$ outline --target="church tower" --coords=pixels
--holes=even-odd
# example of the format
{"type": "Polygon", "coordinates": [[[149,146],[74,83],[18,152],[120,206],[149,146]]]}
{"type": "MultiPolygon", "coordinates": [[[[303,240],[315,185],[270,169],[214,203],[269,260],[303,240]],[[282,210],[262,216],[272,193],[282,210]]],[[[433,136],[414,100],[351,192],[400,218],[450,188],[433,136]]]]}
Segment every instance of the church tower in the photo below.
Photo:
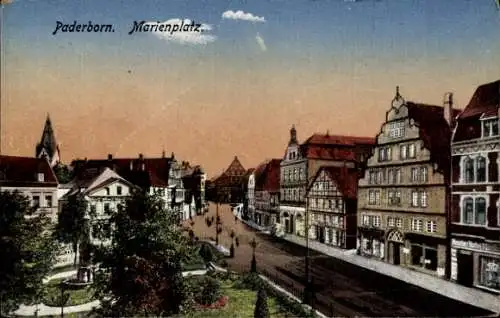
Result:
{"type": "Polygon", "coordinates": [[[48,161],[52,168],[60,162],[60,155],[59,146],[57,145],[49,114],[48,113],[46,119],[45,124],[40,143],[37,144],[36,149],[36,158],[45,157],[48,161]]]}

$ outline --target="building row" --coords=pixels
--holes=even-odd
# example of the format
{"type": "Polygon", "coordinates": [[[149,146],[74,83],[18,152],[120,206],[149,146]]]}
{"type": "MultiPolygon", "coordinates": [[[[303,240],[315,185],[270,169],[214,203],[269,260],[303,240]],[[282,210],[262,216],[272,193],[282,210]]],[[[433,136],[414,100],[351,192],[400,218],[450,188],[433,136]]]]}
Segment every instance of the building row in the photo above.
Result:
{"type": "Polygon", "coordinates": [[[461,284],[500,293],[500,149],[499,120],[500,80],[478,86],[468,105],[461,109],[454,107],[453,93],[446,93],[442,105],[438,106],[405,100],[397,88],[376,137],[355,137],[316,133],[300,144],[295,127],[291,128],[289,141],[283,158],[267,160],[254,169],[239,169],[240,184],[236,183],[229,188],[245,190],[244,217],[284,238],[293,235],[309,238],[333,247],[355,250],[360,255],[455,281],[461,284]]]}
{"type": "MultiPolygon", "coordinates": [[[[151,194],[158,194],[169,209],[181,222],[203,212],[205,205],[205,184],[206,176],[201,166],[191,166],[188,162],[178,161],[173,154],[166,156],[164,152],[156,158],[146,158],[141,154],[136,158],[114,158],[111,154],[105,159],[78,159],[71,162],[68,170],[70,177],[67,182],[60,182],[55,172],[60,165],[60,152],[56,142],[51,120],[47,117],[42,135],[41,141],[36,147],[36,157],[0,156],[0,191],[18,191],[26,196],[38,213],[43,213],[51,217],[53,223],[57,222],[57,216],[65,202],[72,196],[83,195],[88,205],[88,215],[91,222],[90,237],[93,242],[97,242],[101,239],[95,234],[99,232],[98,228],[110,228],[108,212],[116,209],[122,205],[133,189],[141,189],[151,194]]],[[[73,252],[69,246],[64,249],[58,265],[64,265],[73,261],[73,252]]]]}

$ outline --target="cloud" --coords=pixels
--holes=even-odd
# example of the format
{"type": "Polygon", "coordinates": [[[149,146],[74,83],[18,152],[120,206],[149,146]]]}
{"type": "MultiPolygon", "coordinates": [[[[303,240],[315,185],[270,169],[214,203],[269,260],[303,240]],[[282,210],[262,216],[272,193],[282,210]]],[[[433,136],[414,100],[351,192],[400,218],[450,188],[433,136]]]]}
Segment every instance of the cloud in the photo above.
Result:
{"type": "Polygon", "coordinates": [[[241,20],[253,22],[266,22],[264,17],[262,17],[256,16],[250,13],[246,13],[240,10],[238,11],[227,10],[229,11],[225,11],[222,15],[223,20],[224,19],[241,20]]]}
{"type": "Polygon", "coordinates": [[[263,38],[258,34],[257,34],[255,38],[257,42],[257,43],[261,49],[261,50],[265,52],[266,50],[267,52],[267,47],[265,43],[263,38]]]}
{"type": "Polygon", "coordinates": [[[153,30],[151,33],[163,40],[179,43],[179,44],[204,45],[215,41],[217,37],[207,33],[213,29],[209,24],[200,24],[188,19],[171,19],[164,22],[145,22],[143,29],[147,25],[149,30],[153,30]],[[163,29],[159,27],[164,26],[163,29]]]}

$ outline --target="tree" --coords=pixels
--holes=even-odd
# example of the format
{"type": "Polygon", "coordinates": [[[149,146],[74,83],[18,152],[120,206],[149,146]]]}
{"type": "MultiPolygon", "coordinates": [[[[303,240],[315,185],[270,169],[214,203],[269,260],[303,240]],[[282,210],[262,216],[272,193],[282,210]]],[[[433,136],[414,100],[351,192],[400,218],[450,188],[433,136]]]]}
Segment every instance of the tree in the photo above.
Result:
{"type": "Polygon", "coordinates": [[[59,183],[67,183],[71,181],[73,177],[72,173],[68,167],[69,166],[59,163],[53,168],[53,169],[59,183]]]}
{"type": "Polygon", "coordinates": [[[56,228],[55,235],[60,242],[68,244],[72,244],[74,255],[74,265],[77,265],[77,256],[80,244],[88,239],[89,232],[88,224],[86,217],[87,209],[88,205],[83,194],[80,192],[69,196],[65,202],[63,203],[61,211],[58,216],[58,221],[56,228]]]}
{"type": "Polygon", "coordinates": [[[96,254],[95,263],[100,265],[95,277],[94,284],[98,297],[101,301],[102,307],[96,313],[100,316],[131,316],[149,314],[157,316],[164,315],[173,315],[182,313],[188,303],[189,289],[182,276],[182,263],[186,263],[195,251],[189,240],[183,233],[174,213],[166,208],[163,200],[158,195],[150,195],[141,191],[133,191],[131,197],[127,198],[124,207],[112,212],[110,221],[114,228],[111,234],[111,246],[105,246],[96,254]]]}
{"type": "Polygon", "coordinates": [[[267,294],[264,287],[260,287],[257,294],[257,298],[255,307],[254,312],[254,318],[266,318],[270,317],[267,301],[267,294]]]}
{"type": "Polygon", "coordinates": [[[56,259],[57,253],[57,245],[52,236],[50,219],[42,214],[36,214],[35,208],[31,207],[29,200],[18,192],[0,192],[0,312],[0,316],[16,310],[22,303],[28,304],[38,303],[45,291],[43,280],[49,273],[56,259]]]}

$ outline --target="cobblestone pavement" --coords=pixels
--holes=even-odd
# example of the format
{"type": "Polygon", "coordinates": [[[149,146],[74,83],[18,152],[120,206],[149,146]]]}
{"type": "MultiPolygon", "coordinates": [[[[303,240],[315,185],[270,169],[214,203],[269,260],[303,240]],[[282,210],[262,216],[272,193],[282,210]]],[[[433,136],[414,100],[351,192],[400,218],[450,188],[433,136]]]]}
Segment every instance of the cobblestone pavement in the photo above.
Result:
{"type": "MultiPolygon", "coordinates": [[[[386,276],[367,270],[319,253],[311,251],[311,274],[313,278],[316,295],[316,302],[315,307],[327,315],[336,316],[372,316],[386,317],[407,316],[460,317],[487,316],[489,312],[464,304],[386,276]]],[[[242,272],[249,270],[252,254],[252,249],[249,243],[254,237],[257,242],[256,257],[258,270],[278,283],[297,296],[301,295],[305,281],[304,260],[305,248],[281,239],[274,238],[264,234],[258,233],[240,221],[236,221],[229,205],[221,205],[219,209],[223,230],[219,237],[219,243],[229,248],[231,244],[230,232],[234,231],[239,240],[239,245],[235,251],[235,257],[227,260],[231,270],[242,272]]],[[[205,216],[216,216],[216,204],[210,204],[209,212],[204,216],[198,216],[194,218],[193,232],[200,238],[211,238],[215,240],[215,223],[208,227],[205,222],[205,216]]]]}

